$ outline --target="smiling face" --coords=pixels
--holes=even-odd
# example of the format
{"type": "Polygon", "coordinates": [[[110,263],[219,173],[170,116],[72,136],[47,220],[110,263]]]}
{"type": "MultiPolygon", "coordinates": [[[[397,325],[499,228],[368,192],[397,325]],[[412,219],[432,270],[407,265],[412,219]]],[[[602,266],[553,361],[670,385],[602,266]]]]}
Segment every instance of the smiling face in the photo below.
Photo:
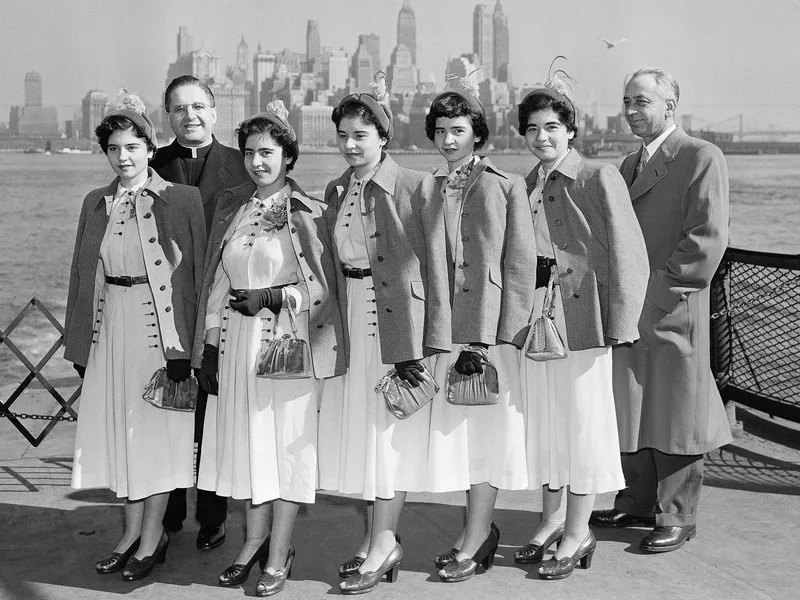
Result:
{"type": "Polygon", "coordinates": [[[674,99],[665,99],[657,83],[654,74],[644,74],[632,79],[626,86],[623,102],[626,119],[631,128],[633,134],[643,139],[644,143],[648,144],[654,140],[668,127],[674,123],[674,114],[676,103],[674,99]]]}
{"type": "Polygon", "coordinates": [[[350,166],[354,167],[356,177],[361,178],[372,169],[380,160],[382,150],[387,141],[379,135],[378,131],[374,124],[366,122],[361,117],[344,117],[339,123],[337,130],[337,145],[342,155],[350,166]]]}
{"type": "Polygon", "coordinates": [[[170,95],[168,118],[171,127],[181,145],[188,147],[199,147],[207,145],[212,139],[213,127],[217,119],[217,109],[211,107],[211,100],[202,88],[196,85],[184,85],[174,89],[170,95]]]}
{"type": "Polygon", "coordinates": [[[573,139],[575,132],[569,131],[556,112],[549,108],[530,113],[525,133],[526,146],[542,163],[547,171],[552,168],[555,164],[569,149],[569,141],[573,139]]]}
{"type": "Polygon", "coordinates": [[[106,151],[108,161],[115,173],[119,176],[123,186],[130,188],[147,179],[148,174],[147,169],[148,161],[153,155],[152,151],[148,150],[146,140],[136,136],[132,129],[114,131],[109,138],[106,151]]]}
{"type": "Polygon", "coordinates": [[[434,135],[434,142],[438,150],[448,162],[448,166],[451,172],[461,166],[472,158],[475,144],[479,142],[481,138],[476,138],[470,118],[463,116],[459,116],[454,118],[438,117],[436,121],[434,135]]]}
{"type": "Polygon", "coordinates": [[[282,189],[286,183],[286,168],[287,164],[283,149],[272,137],[268,132],[250,135],[245,143],[244,154],[244,165],[251,178],[258,188],[258,197],[264,199],[282,189]]]}

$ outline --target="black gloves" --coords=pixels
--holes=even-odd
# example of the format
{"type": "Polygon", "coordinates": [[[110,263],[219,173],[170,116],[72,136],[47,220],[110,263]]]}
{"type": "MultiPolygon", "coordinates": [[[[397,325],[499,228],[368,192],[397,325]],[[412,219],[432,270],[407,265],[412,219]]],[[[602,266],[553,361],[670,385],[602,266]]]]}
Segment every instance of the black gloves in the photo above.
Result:
{"type": "Polygon", "coordinates": [[[280,311],[282,304],[282,287],[273,287],[269,288],[244,290],[237,290],[231,289],[229,294],[235,298],[229,302],[230,307],[244,315],[251,317],[257,315],[262,308],[267,308],[277,315],[280,311]]]}
{"type": "MultiPolygon", "coordinates": [[[[455,363],[455,369],[457,373],[468,376],[475,374],[483,374],[483,358],[481,354],[475,351],[467,349],[464,349],[459,355],[455,363]]],[[[474,343],[470,346],[478,346],[484,348],[488,347],[484,344],[474,343]]]]}
{"type": "Polygon", "coordinates": [[[166,374],[169,379],[176,382],[182,382],[189,378],[191,374],[191,361],[188,359],[172,359],[166,361],[166,374]]]}
{"type": "Polygon", "coordinates": [[[395,370],[399,379],[406,382],[412,387],[419,387],[422,381],[420,374],[423,370],[422,365],[416,360],[398,362],[394,366],[395,370]]]}
{"type": "Polygon", "coordinates": [[[210,344],[205,344],[202,359],[202,364],[200,369],[195,369],[195,376],[198,381],[198,387],[207,394],[218,395],[218,348],[210,344]]]}
{"type": "Polygon", "coordinates": [[[86,368],[85,366],[82,366],[76,363],[73,363],[73,367],[81,379],[84,379],[86,368]]]}

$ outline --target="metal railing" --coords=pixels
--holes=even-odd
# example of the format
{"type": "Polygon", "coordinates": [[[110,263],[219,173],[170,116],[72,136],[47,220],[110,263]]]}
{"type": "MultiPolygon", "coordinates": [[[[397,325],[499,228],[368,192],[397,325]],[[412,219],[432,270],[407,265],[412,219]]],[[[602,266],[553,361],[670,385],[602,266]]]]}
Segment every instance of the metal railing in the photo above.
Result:
{"type": "Polygon", "coordinates": [[[728,248],[712,283],[711,298],[711,363],[717,384],[725,400],[731,400],[778,417],[800,422],[800,255],[785,255],[728,248]]]}

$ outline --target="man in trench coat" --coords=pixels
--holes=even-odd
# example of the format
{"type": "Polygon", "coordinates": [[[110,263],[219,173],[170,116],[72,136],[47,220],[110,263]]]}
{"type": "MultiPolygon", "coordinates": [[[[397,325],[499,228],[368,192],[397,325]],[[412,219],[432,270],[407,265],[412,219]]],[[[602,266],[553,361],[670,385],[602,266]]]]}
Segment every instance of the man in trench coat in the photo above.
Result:
{"type": "MultiPolygon", "coordinates": [[[[164,105],[170,126],[176,137],[172,144],[158,149],[150,165],[164,180],[198,187],[203,201],[206,231],[210,230],[216,205],[226,189],[250,182],[240,151],[222,144],[212,135],[217,117],[213,93],[208,86],[192,76],[182,76],[173,80],[165,90],[164,105]]],[[[196,545],[199,550],[211,550],[225,542],[225,521],[227,514],[227,500],[209,491],[197,489],[196,518],[200,525],[196,545]]],[[[179,488],[171,492],[163,523],[166,530],[179,531],[187,514],[186,490],[179,488]]],[[[200,389],[195,415],[195,440],[199,444],[195,463],[200,464],[202,435],[207,397],[207,393],[200,389]]]]}
{"type": "Polygon", "coordinates": [[[708,142],[691,137],[674,125],[674,113],[679,97],[679,86],[673,76],[661,69],[644,69],[636,72],[627,84],[624,99],[626,118],[634,134],[643,139],[643,148],[627,157],[619,169],[629,187],[632,203],[643,232],[650,265],[650,276],[639,326],[640,338],[636,343],[619,345],[613,351],[614,387],[623,469],[628,487],[617,494],[614,509],[593,512],[591,524],[610,527],[637,525],[656,526],[640,543],[640,549],[649,552],[675,551],[696,534],[697,509],[703,478],[703,454],[732,440],[723,404],[711,372],[709,352],[710,340],[709,315],[710,283],[728,243],[728,170],[720,149],[708,142]]]}

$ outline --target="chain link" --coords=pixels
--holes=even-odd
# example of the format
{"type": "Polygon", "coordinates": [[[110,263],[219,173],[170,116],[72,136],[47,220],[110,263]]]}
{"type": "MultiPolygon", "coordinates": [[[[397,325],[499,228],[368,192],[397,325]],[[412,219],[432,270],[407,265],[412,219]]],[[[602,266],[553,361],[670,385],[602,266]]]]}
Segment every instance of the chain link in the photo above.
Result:
{"type": "Polygon", "coordinates": [[[64,421],[69,422],[76,422],[77,418],[70,415],[42,415],[38,414],[16,413],[4,410],[0,410],[0,418],[6,418],[13,417],[19,420],[29,419],[30,420],[64,421]]]}

